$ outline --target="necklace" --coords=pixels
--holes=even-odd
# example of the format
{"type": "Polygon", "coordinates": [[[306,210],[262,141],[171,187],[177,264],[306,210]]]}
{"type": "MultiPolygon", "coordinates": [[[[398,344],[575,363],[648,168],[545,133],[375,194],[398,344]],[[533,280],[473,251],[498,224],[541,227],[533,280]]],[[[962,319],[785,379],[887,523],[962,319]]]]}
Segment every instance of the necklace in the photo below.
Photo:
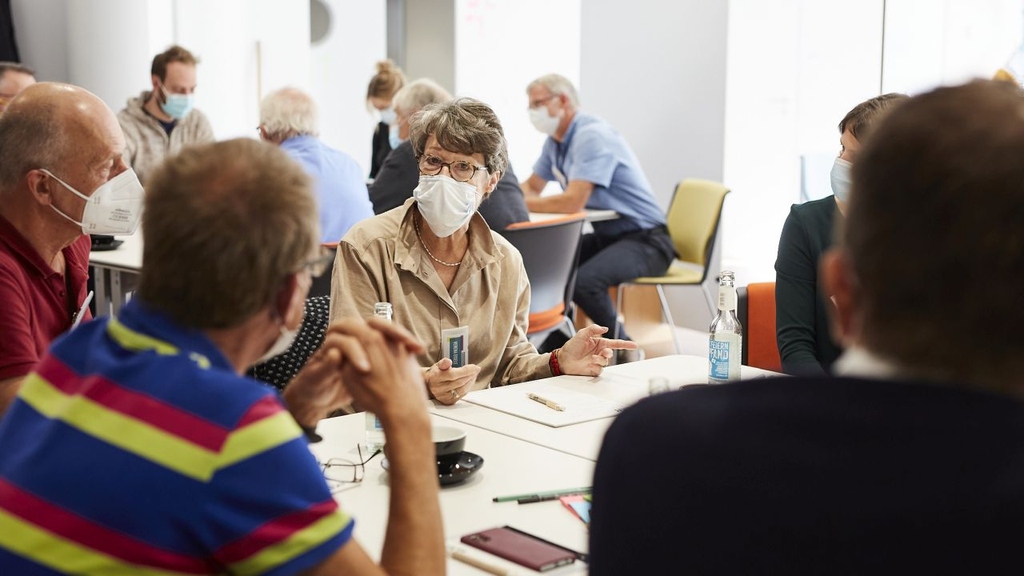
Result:
{"type": "Polygon", "coordinates": [[[444,261],[434,256],[429,249],[423,240],[418,225],[418,217],[414,217],[414,227],[418,238],[421,245],[432,260],[446,267],[457,267],[461,265],[461,260],[458,262],[452,263],[444,261]]]}

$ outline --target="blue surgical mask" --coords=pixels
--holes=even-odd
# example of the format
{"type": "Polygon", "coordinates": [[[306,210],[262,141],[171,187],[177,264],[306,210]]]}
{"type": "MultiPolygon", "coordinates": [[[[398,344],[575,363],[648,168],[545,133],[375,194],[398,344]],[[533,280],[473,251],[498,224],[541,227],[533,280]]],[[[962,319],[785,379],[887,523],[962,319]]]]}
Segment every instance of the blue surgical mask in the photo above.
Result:
{"type": "Polygon", "coordinates": [[[394,110],[393,106],[388,106],[390,107],[380,110],[381,121],[389,125],[393,125],[397,117],[396,113],[394,110]]]}
{"type": "Polygon", "coordinates": [[[185,118],[192,109],[194,105],[194,95],[190,94],[177,94],[169,93],[162,85],[161,88],[165,97],[165,101],[160,104],[162,110],[169,116],[177,120],[181,120],[185,118]]]}
{"type": "Polygon", "coordinates": [[[849,200],[851,177],[850,173],[852,166],[850,162],[837,157],[834,162],[830,175],[832,191],[839,202],[847,203],[849,200]]]}
{"type": "Polygon", "coordinates": [[[406,139],[400,138],[399,133],[399,128],[396,122],[390,125],[389,130],[389,143],[392,150],[397,149],[406,139]]]}

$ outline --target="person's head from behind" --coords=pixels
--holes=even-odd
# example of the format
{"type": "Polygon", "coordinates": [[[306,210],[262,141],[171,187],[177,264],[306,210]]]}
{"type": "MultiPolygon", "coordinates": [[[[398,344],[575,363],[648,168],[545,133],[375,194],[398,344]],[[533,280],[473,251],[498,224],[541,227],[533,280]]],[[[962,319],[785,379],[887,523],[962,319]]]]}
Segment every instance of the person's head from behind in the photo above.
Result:
{"type": "Polygon", "coordinates": [[[279,144],[288,139],[297,136],[317,136],[318,113],[316,104],[309,95],[295,88],[283,88],[269,94],[262,100],[260,108],[260,123],[259,127],[261,138],[274,143],[279,144]]]}
{"type": "Polygon", "coordinates": [[[148,185],[143,222],[144,241],[143,266],[138,293],[142,301],[170,317],[177,325],[202,330],[231,329],[252,321],[259,347],[257,357],[271,347],[283,327],[293,331],[301,321],[304,301],[311,282],[310,269],[319,254],[319,228],[316,203],[304,170],[277,147],[247,137],[223,142],[187,148],[161,165],[148,185]]]}
{"type": "Polygon", "coordinates": [[[390,125],[395,121],[395,114],[392,101],[395,94],[405,84],[405,77],[401,69],[391,60],[383,60],[376,64],[377,71],[369,82],[367,90],[367,103],[380,113],[381,121],[390,125]]]}
{"type": "Polygon", "coordinates": [[[560,133],[564,133],[579,106],[579,100],[576,89],[568,79],[558,74],[547,74],[536,79],[527,86],[528,110],[531,122],[537,130],[550,136],[560,133]]]}
{"type": "Polygon", "coordinates": [[[53,241],[70,242],[85,232],[115,233],[106,229],[113,225],[121,234],[133,231],[138,218],[142,191],[133,173],[123,162],[124,137],[114,114],[98,97],[79,87],[57,83],[38,83],[27,87],[0,117],[0,200],[5,210],[16,211],[19,220],[39,222],[53,241]]]}
{"type": "Polygon", "coordinates": [[[172,118],[179,120],[184,118],[191,110],[194,104],[194,93],[197,85],[196,68],[199,61],[189,50],[175,44],[153,58],[151,68],[152,98],[154,98],[164,112],[172,118]]]}
{"type": "Polygon", "coordinates": [[[1019,88],[1004,82],[978,81],[962,86],[941,88],[906,101],[885,117],[866,141],[853,170],[853,188],[845,222],[840,225],[839,245],[822,259],[825,282],[837,305],[833,323],[834,336],[846,346],[858,345],[895,365],[902,375],[940,381],[957,381],[991,389],[1020,391],[1014,382],[1024,370],[1024,330],[1024,307],[1019,305],[1021,287],[1024,283],[1024,190],[1024,96],[1019,88]]]}
{"type": "Polygon", "coordinates": [[[11,101],[23,90],[36,82],[35,71],[31,68],[22,64],[11,62],[0,62],[0,113],[2,113],[11,101]]]}
{"type": "Polygon", "coordinates": [[[870,132],[876,120],[894,105],[906,100],[908,96],[898,93],[886,93],[872,98],[860,103],[850,110],[838,124],[840,136],[840,152],[835,160],[831,173],[831,186],[841,212],[845,213],[846,205],[849,197],[850,181],[850,169],[856,161],[862,146],[862,141],[870,132]]]}
{"type": "Polygon", "coordinates": [[[411,142],[419,167],[420,181],[413,194],[417,201],[419,211],[436,235],[445,238],[468,222],[483,200],[492,192],[508,163],[506,142],[500,121],[492,109],[482,102],[469,98],[461,98],[436,104],[429,105],[411,118],[411,142]]]}
{"type": "Polygon", "coordinates": [[[409,122],[411,116],[430,104],[445,102],[451,99],[452,95],[437,83],[429,78],[423,78],[412,81],[401,88],[394,96],[392,105],[396,116],[395,122],[391,123],[390,128],[389,140],[393,149],[409,138],[410,129],[409,122]]]}

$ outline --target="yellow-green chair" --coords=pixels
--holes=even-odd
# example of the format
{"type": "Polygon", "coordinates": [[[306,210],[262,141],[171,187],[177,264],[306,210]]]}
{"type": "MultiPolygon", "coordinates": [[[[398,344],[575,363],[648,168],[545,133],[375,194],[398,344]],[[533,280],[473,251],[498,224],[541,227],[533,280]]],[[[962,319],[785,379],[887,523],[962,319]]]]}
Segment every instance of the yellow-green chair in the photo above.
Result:
{"type": "MultiPolygon", "coordinates": [[[[693,178],[684,180],[677,186],[667,214],[667,226],[678,257],[663,277],[641,277],[618,285],[616,308],[617,317],[621,315],[624,287],[631,285],[655,285],[659,296],[663,317],[670,324],[675,352],[680,354],[680,349],[674,321],[664,291],[664,286],[699,286],[703,292],[710,311],[714,316],[717,306],[705,283],[719,225],[723,204],[729,189],[719,182],[693,178]]],[[[618,337],[618,322],[615,329],[618,337]]]]}

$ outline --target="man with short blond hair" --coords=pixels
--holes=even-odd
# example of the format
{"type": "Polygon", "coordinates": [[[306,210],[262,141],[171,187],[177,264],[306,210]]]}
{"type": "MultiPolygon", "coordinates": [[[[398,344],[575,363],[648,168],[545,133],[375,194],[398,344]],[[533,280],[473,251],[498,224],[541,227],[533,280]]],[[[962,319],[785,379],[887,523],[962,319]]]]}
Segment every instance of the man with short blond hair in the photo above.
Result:
{"type": "Polygon", "coordinates": [[[119,315],[84,324],[53,345],[27,381],[0,427],[0,564],[10,574],[86,573],[91,574],[442,574],[445,561],[436,465],[423,382],[413,358],[423,347],[399,326],[380,321],[342,320],[328,328],[323,344],[278,397],[275,391],[242,375],[250,365],[285,350],[302,320],[304,302],[313,277],[323,272],[315,202],[304,171],[276,147],[244,138],[185,149],[153,173],[146,197],[144,262],[138,292],[119,315]],[[388,529],[379,567],[352,537],[354,521],[339,508],[307,443],[321,417],[354,400],[376,413],[388,437],[390,498],[388,529]]]}
{"type": "MultiPolygon", "coordinates": [[[[137,182],[123,162],[124,137],[112,112],[98,97],[79,87],[54,83],[39,83],[27,87],[0,117],[0,302],[4,311],[0,315],[0,416],[15,395],[23,378],[33,369],[51,342],[71,327],[79,315],[88,319],[90,311],[82,306],[86,300],[90,246],[89,232],[109,233],[98,217],[113,215],[111,191],[105,188],[116,179],[131,186],[137,182]]],[[[123,232],[133,231],[139,217],[141,187],[117,207],[124,209],[114,227],[123,232]]]]}
{"type": "Polygon", "coordinates": [[[138,174],[141,181],[145,184],[152,171],[161,163],[165,156],[175,153],[189,145],[212,142],[214,138],[213,130],[206,116],[194,107],[194,93],[197,87],[196,70],[199,60],[191,52],[180,46],[174,45],[154,57],[151,67],[151,89],[129,99],[125,108],[119,112],[117,118],[124,132],[126,141],[125,160],[138,174]]]}
{"type": "Polygon", "coordinates": [[[322,243],[338,243],[352,225],[374,215],[360,166],[352,157],[323,143],[318,136],[318,113],[316,104],[309,95],[295,88],[283,88],[268,94],[261,103],[259,132],[262,139],[277,145],[304,168],[313,180],[317,200],[322,243]]]}

